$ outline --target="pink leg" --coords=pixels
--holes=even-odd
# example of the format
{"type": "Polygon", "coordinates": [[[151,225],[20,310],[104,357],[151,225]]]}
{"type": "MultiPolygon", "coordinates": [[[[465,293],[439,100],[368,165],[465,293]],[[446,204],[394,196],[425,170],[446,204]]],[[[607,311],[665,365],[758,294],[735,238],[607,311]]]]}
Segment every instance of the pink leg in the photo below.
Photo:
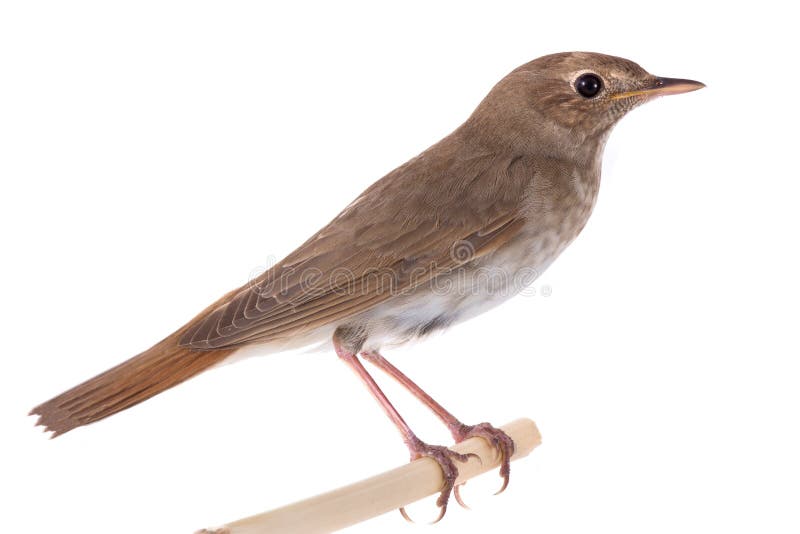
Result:
{"type": "Polygon", "coordinates": [[[510,459],[514,452],[515,447],[512,439],[504,432],[488,423],[482,423],[475,425],[465,425],[449,412],[402,372],[384,358],[376,351],[366,351],[361,354],[366,360],[372,363],[395,379],[436,414],[450,430],[456,442],[460,442],[471,437],[481,437],[487,440],[498,451],[501,461],[500,475],[503,479],[503,485],[497,493],[504,491],[508,484],[510,473],[510,459]]]}
{"type": "MultiPolygon", "coordinates": [[[[438,522],[445,514],[450,496],[453,490],[458,473],[454,461],[465,462],[473,455],[465,455],[457,453],[445,447],[430,445],[421,441],[413,432],[405,421],[358,359],[355,354],[343,349],[334,337],[334,345],[338,356],[347,363],[365,384],[400,432],[411,454],[411,460],[426,456],[430,457],[439,463],[443,473],[444,483],[436,505],[440,508],[439,516],[434,522],[438,522]]],[[[401,513],[406,519],[410,520],[404,509],[400,508],[401,513]]]]}

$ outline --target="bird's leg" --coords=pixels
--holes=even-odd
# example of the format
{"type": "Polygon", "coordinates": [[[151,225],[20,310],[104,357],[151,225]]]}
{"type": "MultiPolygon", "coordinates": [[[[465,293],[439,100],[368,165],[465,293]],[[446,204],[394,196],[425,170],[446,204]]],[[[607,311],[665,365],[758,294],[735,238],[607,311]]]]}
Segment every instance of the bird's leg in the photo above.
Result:
{"type": "MultiPolygon", "coordinates": [[[[497,493],[504,491],[508,484],[510,473],[510,459],[515,449],[514,442],[506,433],[486,422],[473,425],[465,425],[442,406],[403,373],[376,351],[364,351],[361,356],[366,360],[372,363],[395,379],[418,399],[431,409],[446,425],[457,443],[472,437],[482,437],[494,447],[500,456],[501,465],[500,470],[500,475],[503,479],[503,485],[497,493]]],[[[459,497],[459,503],[463,504],[459,497]]]]}
{"type": "MultiPolygon", "coordinates": [[[[439,521],[444,515],[458,475],[458,470],[454,461],[465,462],[474,454],[460,454],[445,447],[427,444],[418,438],[382,391],[371,375],[367,371],[359,360],[355,353],[348,351],[334,338],[334,346],[338,355],[359,377],[365,384],[400,432],[410,452],[412,461],[422,457],[429,457],[435,460],[442,469],[444,481],[437,503],[439,514],[434,523],[439,521]]],[[[410,522],[409,516],[402,507],[399,512],[410,522]]]]}

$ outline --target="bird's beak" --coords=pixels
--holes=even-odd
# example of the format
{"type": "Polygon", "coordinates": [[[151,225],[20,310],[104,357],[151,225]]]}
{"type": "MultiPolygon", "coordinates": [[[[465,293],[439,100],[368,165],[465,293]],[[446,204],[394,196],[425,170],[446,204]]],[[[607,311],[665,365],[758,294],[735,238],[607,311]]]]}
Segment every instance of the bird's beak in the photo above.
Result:
{"type": "Polygon", "coordinates": [[[618,99],[639,96],[643,96],[647,98],[652,98],[660,96],[684,93],[694,91],[706,87],[703,83],[691,80],[659,77],[654,80],[652,87],[647,87],[640,89],[618,93],[611,95],[611,99],[618,99]]]}

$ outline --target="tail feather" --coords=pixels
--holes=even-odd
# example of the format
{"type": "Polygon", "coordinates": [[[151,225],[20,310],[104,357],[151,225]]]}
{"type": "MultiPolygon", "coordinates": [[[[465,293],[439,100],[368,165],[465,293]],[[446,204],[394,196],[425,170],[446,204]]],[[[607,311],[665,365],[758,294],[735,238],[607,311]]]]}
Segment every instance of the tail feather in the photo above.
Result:
{"type": "Polygon", "coordinates": [[[52,438],[78,427],[98,421],[141,402],[182,382],[219,363],[232,353],[235,348],[201,351],[180,346],[179,342],[183,328],[146,351],[43,403],[32,410],[30,415],[39,415],[38,424],[53,432],[52,438]]]}

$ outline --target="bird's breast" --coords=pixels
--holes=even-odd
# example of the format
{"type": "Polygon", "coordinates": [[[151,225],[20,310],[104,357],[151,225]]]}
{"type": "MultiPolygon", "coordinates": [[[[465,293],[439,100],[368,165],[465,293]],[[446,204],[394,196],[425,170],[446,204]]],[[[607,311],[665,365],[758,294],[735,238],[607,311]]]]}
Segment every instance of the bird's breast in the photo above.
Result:
{"type": "Polygon", "coordinates": [[[555,221],[553,225],[548,227],[529,225],[516,237],[489,255],[463,265],[406,294],[395,297],[368,311],[359,318],[359,326],[366,334],[366,349],[376,349],[388,345],[397,345],[476,316],[529,289],[532,285],[568,244],[578,231],[574,227],[577,222],[555,221]]]}

